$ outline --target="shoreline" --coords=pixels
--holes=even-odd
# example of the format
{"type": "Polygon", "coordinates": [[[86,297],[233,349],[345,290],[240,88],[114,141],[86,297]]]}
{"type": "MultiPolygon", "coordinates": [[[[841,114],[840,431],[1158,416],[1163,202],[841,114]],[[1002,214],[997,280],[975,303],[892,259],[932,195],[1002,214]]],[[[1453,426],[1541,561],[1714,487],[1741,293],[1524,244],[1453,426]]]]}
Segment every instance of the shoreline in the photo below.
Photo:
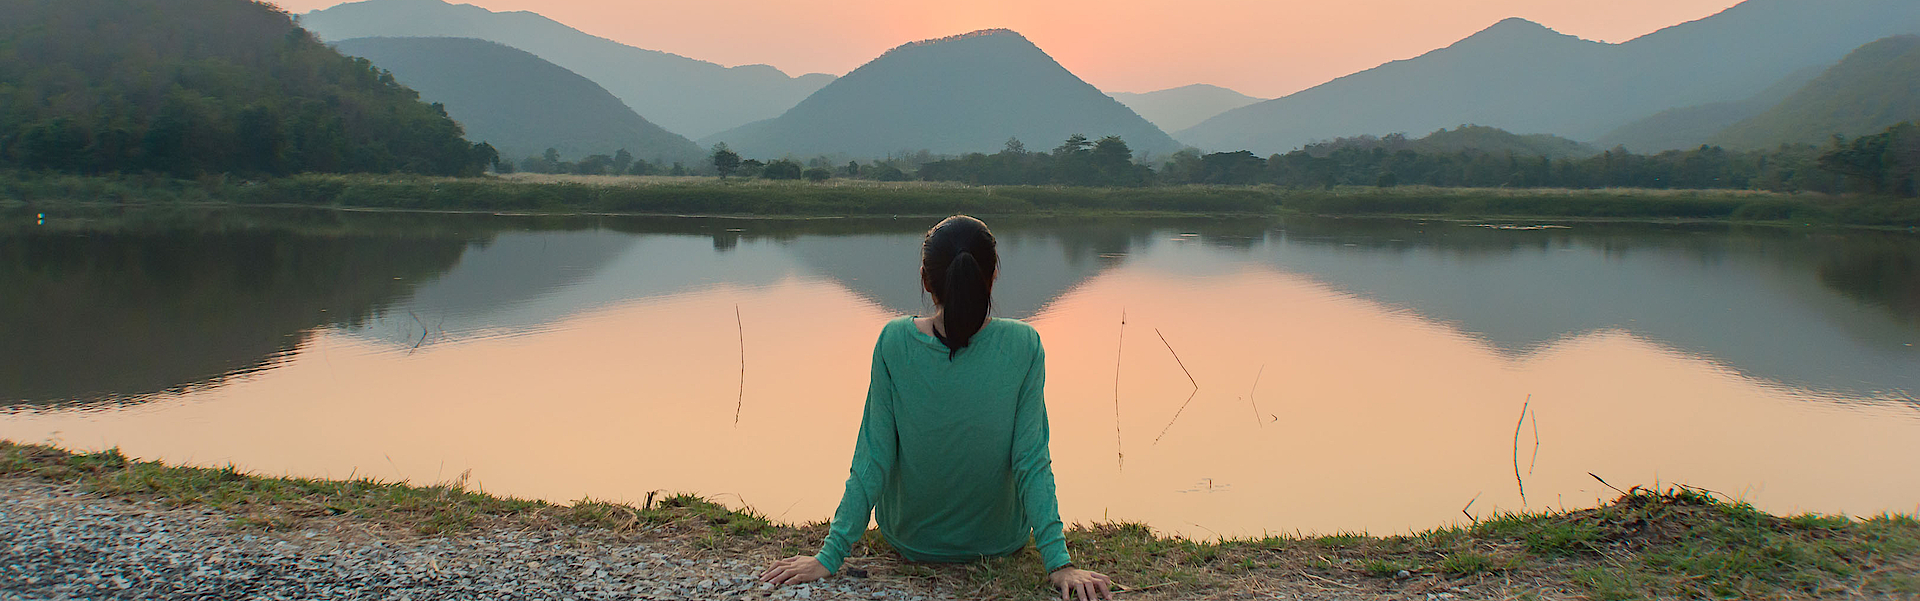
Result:
{"type": "MultiPolygon", "coordinates": [[[[1534,514],[1505,514],[1409,535],[1276,536],[1205,541],[1158,534],[1146,525],[1119,523],[1074,524],[1066,535],[1078,566],[1114,575],[1130,599],[1237,598],[1256,590],[1301,599],[1388,599],[1423,594],[1444,598],[1622,599],[1643,597],[1920,598],[1920,521],[1911,516],[1773,516],[1698,489],[1677,486],[1659,491],[1628,487],[1618,499],[1594,509],[1534,514]]],[[[702,592],[713,597],[762,598],[798,592],[737,581],[741,570],[778,557],[810,552],[824,534],[824,523],[781,524],[751,510],[726,507],[692,494],[675,494],[632,505],[583,500],[567,505],[509,498],[468,490],[463,480],[424,486],[364,479],[341,481],[252,475],[236,469],[181,467],[128,459],[115,450],[80,455],[48,446],[0,442],[1,499],[15,501],[21,487],[59,491],[72,503],[146,506],[215,516],[235,533],[296,542],[317,528],[349,529],[382,544],[464,544],[514,531],[648,547],[699,566],[726,566],[728,588],[702,592]]],[[[1046,598],[1037,554],[1030,547],[1011,556],[961,566],[901,563],[871,531],[855,548],[843,573],[808,589],[825,596],[907,593],[938,598],[1046,598]]]]}
{"type": "Polygon", "coordinates": [[[315,208],[345,211],[540,216],[670,217],[726,219],[836,219],[923,217],[967,213],[983,216],[1082,217],[1111,216],[1164,217],[1298,216],[1463,221],[1490,219],[1606,223],[1718,223],[1775,227],[1841,227],[1899,231],[1920,229],[1920,200],[1727,190],[1384,188],[1287,189],[1270,186],[1183,186],[1128,188],[1044,186],[967,186],[938,182],[791,182],[614,176],[438,178],[417,176],[303,175],[256,181],[220,177],[191,181],[148,176],[85,176],[0,173],[0,205],[21,208],[315,208]]]}

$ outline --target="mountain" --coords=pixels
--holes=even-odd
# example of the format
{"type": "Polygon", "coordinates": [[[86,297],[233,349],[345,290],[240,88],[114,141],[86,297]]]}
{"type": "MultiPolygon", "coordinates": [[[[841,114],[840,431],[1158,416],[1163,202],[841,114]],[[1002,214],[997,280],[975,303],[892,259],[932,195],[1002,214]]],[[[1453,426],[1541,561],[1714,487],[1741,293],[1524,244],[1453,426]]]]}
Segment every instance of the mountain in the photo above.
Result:
{"type": "Polygon", "coordinates": [[[1594,145],[1601,148],[1623,147],[1638,153],[1655,153],[1671,150],[1691,150],[1708,143],[1713,136],[1735,124],[1760,114],[1778,104],[1822,73],[1826,66],[1801,69],[1760,93],[1741,101],[1713,103],[1666,110],[1617,128],[1595,140],[1594,145]]]}
{"type": "Polygon", "coordinates": [[[0,107],[0,170],[19,167],[91,172],[154,171],[185,177],[209,173],[282,175],[297,172],[411,172],[449,175],[476,174],[492,159],[485,150],[462,139],[462,129],[439,108],[419,102],[417,94],[363,61],[350,59],[321,44],[276,7],[247,0],[0,0],[0,107]]]}
{"type": "Polygon", "coordinates": [[[793,78],[767,64],[729,67],[653,50],[641,49],[590,35],[531,12],[494,12],[476,6],[451,4],[438,0],[366,0],[310,12],[300,17],[300,23],[328,41],[367,37],[462,37],[488,40],[524,50],[597,82],[635,111],[671,131],[694,138],[750,122],[777,116],[834,78],[820,73],[793,78]]]}
{"type": "Polygon", "coordinates": [[[1251,149],[1260,154],[1284,151],[1313,140],[1372,133],[1426,131],[1466,121],[1521,132],[1546,132],[1589,141],[1630,122],[1667,109],[1749,99],[1798,70],[1833,63],[1862,44],[1891,35],[1920,31],[1920,5],[1910,0],[1748,0],[1716,15],[1667,28],[1618,45],[1581,40],[1521,19],[1508,19],[1448,47],[1353,74],[1282,98],[1229,111],[1176,134],[1184,142],[1211,150],[1251,149]]]}
{"type": "Polygon", "coordinates": [[[1920,120],[1920,36],[1896,36],[1874,42],[1860,48],[1777,105],[1763,113],[1735,124],[1712,138],[1712,143],[1739,149],[1766,148],[1785,143],[1825,144],[1833,135],[1852,137],[1880,132],[1897,123],[1920,120]]]}
{"type": "Polygon", "coordinates": [[[706,153],[691,141],[645,120],[596,83],[529,53],[490,41],[465,38],[361,38],[339,41],[333,47],[346,54],[367,58],[377,67],[389,70],[400,83],[419,91],[425,100],[444,104],[449,115],[464,126],[470,139],[492,144],[503,158],[516,160],[538,155],[551,146],[569,160],[626,149],[638,158],[657,163],[677,161],[696,162],[706,153]]]}
{"type": "Polygon", "coordinates": [[[833,154],[876,157],[903,150],[951,154],[1000,151],[1011,137],[1038,147],[1049,147],[1077,133],[1096,138],[1120,135],[1136,153],[1169,153],[1180,148],[1171,137],[1115,100],[1075,76],[1017,32],[999,29],[901,45],[828,85],[777,118],[752,124],[701,139],[703,146],[723,142],[746,157],[833,154]]]}
{"type": "Polygon", "coordinates": [[[1165,131],[1175,131],[1187,128],[1226,111],[1245,106],[1264,100],[1242,94],[1231,89],[1205,84],[1195,84],[1181,87],[1144,93],[1128,93],[1118,92],[1108,94],[1165,131]]]}

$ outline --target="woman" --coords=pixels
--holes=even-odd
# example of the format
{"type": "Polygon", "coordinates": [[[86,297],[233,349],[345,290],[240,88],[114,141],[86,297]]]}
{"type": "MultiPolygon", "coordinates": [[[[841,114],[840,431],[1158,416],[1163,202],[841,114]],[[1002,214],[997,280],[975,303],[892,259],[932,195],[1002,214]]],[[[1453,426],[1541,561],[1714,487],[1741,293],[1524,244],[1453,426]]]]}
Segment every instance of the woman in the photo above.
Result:
{"type": "Polygon", "coordinates": [[[1044,399],[1044,353],[1038,334],[1025,322],[987,318],[997,263],[995,240],[985,224],[971,217],[954,215],[930,230],[923,242],[921,280],[937,307],[931,317],[901,317],[884,326],[874,350],[869,392],[846,489],[820,553],[776,561],[760,578],[775,584],[803,584],[838,572],[844,557],[874,514],[885,540],[908,561],[961,562],[1014,553],[1033,540],[1063,600],[1076,592],[1081,600],[1112,599],[1109,577],[1072,566],[1063,538],[1048,447],[1049,434],[1044,399]]]}

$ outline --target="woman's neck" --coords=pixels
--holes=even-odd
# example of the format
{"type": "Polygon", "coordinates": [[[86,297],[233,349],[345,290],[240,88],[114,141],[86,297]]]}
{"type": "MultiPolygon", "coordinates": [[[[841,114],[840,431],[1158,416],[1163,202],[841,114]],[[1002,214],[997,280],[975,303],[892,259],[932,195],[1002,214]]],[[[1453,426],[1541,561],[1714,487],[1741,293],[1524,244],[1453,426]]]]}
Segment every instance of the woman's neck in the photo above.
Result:
{"type": "Polygon", "coordinates": [[[944,322],[944,310],[936,305],[934,313],[930,316],[918,318],[914,320],[915,325],[921,332],[930,336],[942,336],[947,331],[944,322]]]}

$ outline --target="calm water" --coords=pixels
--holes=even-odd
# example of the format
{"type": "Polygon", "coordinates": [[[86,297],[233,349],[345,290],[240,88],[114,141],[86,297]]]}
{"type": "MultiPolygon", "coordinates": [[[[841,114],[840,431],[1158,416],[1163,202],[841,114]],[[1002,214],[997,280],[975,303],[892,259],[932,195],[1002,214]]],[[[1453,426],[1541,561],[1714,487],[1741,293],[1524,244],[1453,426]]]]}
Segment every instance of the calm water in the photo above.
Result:
{"type": "MultiPolygon", "coordinates": [[[[1130,519],[1193,535],[1426,529],[1497,509],[1589,506],[1608,492],[1588,472],[1622,487],[1675,481],[1710,488],[1778,512],[1916,512],[1920,487],[1920,237],[1898,233],[1590,224],[1532,230],[1390,220],[1100,220],[994,221],[1004,259],[995,315],[1030,320],[1047,343],[1054,465],[1067,520],[1130,519]],[[1533,417],[1515,438],[1516,422],[1529,398],[1533,417]]],[[[918,236],[933,219],[793,221],[394,215],[317,212],[163,212],[35,215],[0,214],[0,437],[203,465],[234,464],[257,473],[441,481],[466,473],[486,491],[550,499],[642,499],[649,490],[696,491],[791,522],[825,519],[839,498],[861,409],[873,336],[888,317],[928,311],[916,284],[918,236]]]]}

